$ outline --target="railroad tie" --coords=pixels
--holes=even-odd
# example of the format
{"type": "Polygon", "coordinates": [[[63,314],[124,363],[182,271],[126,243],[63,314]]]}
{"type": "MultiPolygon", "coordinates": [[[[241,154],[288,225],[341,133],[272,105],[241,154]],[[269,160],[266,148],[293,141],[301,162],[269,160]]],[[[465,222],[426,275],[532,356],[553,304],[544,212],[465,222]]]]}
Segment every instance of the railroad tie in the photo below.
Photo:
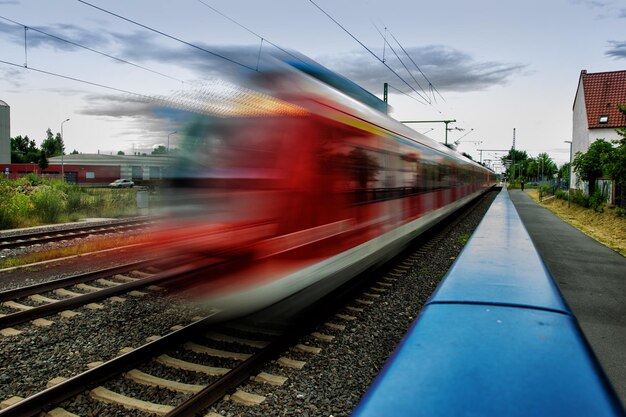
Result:
{"type": "Polygon", "coordinates": [[[71,318],[80,315],[80,313],[70,310],[65,310],[59,313],[59,315],[63,318],[71,318]]]}
{"type": "Polygon", "coordinates": [[[357,319],[357,317],[349,315],[339,313],[334,315],[337,317],[343,320],[349,321],[353,321],[357,319]]]}
{"type": "Polygon", "coordinates": [[[310,334],[312,335],[311,336],[318,340],[326,342],[331,342],[334,340],[335,336],[323,334],[324,333],[314,332],[310,334]]]}
{"type": "Polygon", "coordinates": [[[137,369],[134,369],[125,373],[125,377],[137,383],[150,386],[167,389],[171,391],[179,392],[187,394],[194,394],[199,392],[206,386],[202,385],[182,383],[177,381],[174,381],[158,377],[145,373],[137,369]]]}
{"type": "Polygon", "coordinates": [[[114,275],[113,278],[120,281],[129,282],[133,282],[139,280],[139,278],[136,278],[121,274],[116,274],[118,275],[114,275]]]}
{"type": "Polygon", "coordinates": [[[249,393],[242,390],[237,390],[233,395],[225,395],[224,400],[230,400],[230,401],[246,405],[258,405],[262,403],[265,399],[265,397],[260,395],[249,393]]]}
{"type": "Polygon", "coordinates": [[[100,386],[90,391],[90,396],[96,400],[106,403],[115,404],[127,408],[135,409],[159,415],[164,415],[176,408],[170,405],[158,404],[140,400],[117,393],[100,386]]]}
{"type": "Polygon", "coordinates": [[[82,293],[79,293],[71,291],[66,289],[60,288],[61,289],[56,289],[53,291],[56,295],[66,297],[70,297],[72,298],[77,297],[83,295],[82,293]]]}
{"type": "Polygon", "coordinates": [[[41,294],[35,294],[30,296],[29,295],[29,299],[36,302],[48,304],[56,303],[57,302],[61,300],[54,299],[40,295],[41,294]]]}
{"type": "Polygon", "coordinates": [[[205,335],[205,337],[211,340],[215,341],[231,343],[235,343],[260,349],[265,348],[270,342],[240,338],[236,337],[215,332],[210,332],[205,335]]]}
{"type": "Polygon", "coordinates": [[[381,297],[381,295],[379,294],[368,293],[364,292],[363,295],[370,298],[376,299],[381,297]]]}
{"type": "Polygon", "coordinates": [[[12,328],[8,327],[10,328],[6,328],[0,329],[0,335],[5,336],[14,336],[18,335],[22,333],[22,331],[12,328]]]}
{"type": "Polygon", "coordinates": [[[144,272],[137,270],[135,270],[131,272],[131,273],[139,277],[140,278],[147,278],[153,276],[154,274],[144,272]]]}
{"type": "Polygon", "coordinates": [[[54,322],[46,319],[40,318],[37,319],[33,320],[32,319],[31,323],[36,326],[39,327],[46,327],[50,326],[54,324],[54,322]]]}
{"type": "Polygon", "coordinates": [[[318,354],[320,353],[322,349],[318,347],[311,346],[302,344],[297,344],[290,349],[300,352],[312,354],[318,354]]]}
{"type": "Polygon", "coordinates": [[[327,322],[323,324],[326,327],[333,330],[341,331],[345,330],[345,325],[328,322],[327,322]]]}
{"type": "Polygon", "coordinates": [[[230,371],[226,368],[221,368],[208,366],[194,363],[186,361],[171,357],[167,355],[163,354],[156,358],[155,361],[160,364],[171,368],[206,374],[210,376],[221,376],[230,371]]]}
{"type": "Polygon", "coordinates": [[[201,354],[223,358],[236,360],[243,361],[247,359],[253,355],[242,353],[225,351],[207,347],[192,342],[188,342],[183,345],[185,349],[201,354]]]}
{"type": "Polygon", "coordinates": [[[56,408],[47,412],[44,416],[47,417],[81,417],[64,409],[59,407],[56,408]]]}
{"type": "Polygon", "coordinates": [[[296,369],[302,369],[306,364],[306,362],[292,359],[284,357],[280,357],[275,362],[284,367],[296,369]]]}
{"type": "Polygon", "coordinates": [[[23,397],[17,396],[13,396],[9,398],[0,402],[0,409],[4,409],[16,404],[24,399],[23,397]]]}
{"type": "Polygon", "coordinates": [[[288,379],[287,377],[276,375],[270,374],[262,372],[257,375],[250,378],[254,381],[271,385],[278,386],[282,386],[288,379]]]}
{"type": "Polygon", "coordinates": [[[2,307],[3,306],[14,309],[24,311],[33,309],[34,307],[15,302],[16,301],[7,301],[2,303],[2,307]]]}
{"type": "Polygon", "coordinates": [[[102,290],[102,288],[100,288],[82,283],[78,284],[76,284],[75,287],[84,291],[89,292],[96,292],[102,290]]]}
{"type": "Polygon", "coordinates": [[[52,379],[46,384],[47,389],[48,388],[49,388],[57,385],[67,380],[67,378],[63,377],[56,377],[52,379]]]}
{"type": "Polygon", "coordinates": [[[115,282],[103,278],[95,281],[97,283],[106,287],[114,287],[120,285],[121,285],[121,283],[115,282]]]}

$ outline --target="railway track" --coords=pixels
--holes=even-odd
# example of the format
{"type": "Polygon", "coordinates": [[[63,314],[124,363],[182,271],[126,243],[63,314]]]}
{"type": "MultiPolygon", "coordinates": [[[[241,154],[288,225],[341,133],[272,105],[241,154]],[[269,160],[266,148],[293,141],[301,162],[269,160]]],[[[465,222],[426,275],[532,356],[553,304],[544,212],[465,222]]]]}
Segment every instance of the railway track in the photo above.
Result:
{"type": "Polygon", "coordinates": [[[10,327],[45,317],[60,312],[72,315],[71,309],[87,305],[97,310],[98,305],[94,302],[124,294],[135,296],[144,295],[137,291],[144,288],[159,289],[158,285],[181,279],[190,274],[195,273],[209,266],[213,266],[215,262],[185,264],[159,272],[154,267],[150,267],[151,261],[137,262],[76,275],[19,288],[0,292],[0,306],[13,312],[0,316],[0,334],[7,335],[14,335],[20,333],[10,327]],[[24,300],[29,300],[29,304],[24,304],[24,300]]]}
{"type": "Polygon", "coordinates": [[[155,220],[151,219],[132,219],[130,220],[121,220],[111,223],[96,225],[92,224],[79,226],[64,230],[42,230],[21,233],[13,235],[0,235],[0,251],[7,249],[17,248],[66,240],[81,238],[92,235],[97,235],[111,233],[117,233],[140,229],[149,227],[155,224],[155,220]]]}
{"type": "MultiPolygon", "coordinates": [[[[56,385],[17,403],[0,412],[0,416],[34,415],[59,405],[75,415],[89,415],[84,407],[98,410],[97,415],[125,414],[124,409],[144,410],[140,412],[171,416],[194,415],[200,411],[205,415],[245,414],[248,407],[265,407],[286,391],[284,380],[289,377],[296,386],[299,372],[304,372],[287,366],[306,367],[307,358],[311,359],[313,368],[322,352],[338,348],[336,341],[362,326],[361,319],[368,316],[368,312],[388,303],[388,296],[399,286],[406,285],[421,262],[435,251],[447,234],[445,229],[406,254],[388,270],[353,288],[346,288],[313,311],[304,312],[302,317],[316,318],[307,322],[299,321],[295,329],[276,334],[260,336],[261,328],[257,325],[227,327],[217,330],[210,325],[214,317],[207,317],[187,326],[174,328],[170,334],[151,337],[152,341],[143,346],[130,350],[118,358],[71,378],[56,385]],[[189,356],[218,358],[209,364],[207,359],[188,360],[189,356]],[[115,389],[126,385],[148,387],[143,389],[115,389]],[[177,368],[177,371],[162,371],[162,368],[177,368]],[[344,304],[338,308],[339,299],[344,300],[344,304]],[[105,411],[110,407],[117,411],[105,411]]],[[[462,222],[464,215],[460,215],[454,223],[462,222]]],[[[288,403],[298,403],[301,399],[297,397],[288,403]]],[[[412,320],[417,310],[407,318],[412,320]]]]}

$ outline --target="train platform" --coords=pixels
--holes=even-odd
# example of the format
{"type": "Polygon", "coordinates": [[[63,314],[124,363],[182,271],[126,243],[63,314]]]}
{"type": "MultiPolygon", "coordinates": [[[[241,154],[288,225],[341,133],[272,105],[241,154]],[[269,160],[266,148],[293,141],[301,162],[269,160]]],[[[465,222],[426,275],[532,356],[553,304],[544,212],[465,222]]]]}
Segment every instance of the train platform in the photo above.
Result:
{"type": "Polygon", "coordinates": [[[533,242],[560,289],[566,301],[576,317],[584,334],[622,402],[626,405],[626,258],[599,243],[565,222],[548,210],[540,206],[525,193],[519,190],[509,190],[510,197],[533,242]]]}

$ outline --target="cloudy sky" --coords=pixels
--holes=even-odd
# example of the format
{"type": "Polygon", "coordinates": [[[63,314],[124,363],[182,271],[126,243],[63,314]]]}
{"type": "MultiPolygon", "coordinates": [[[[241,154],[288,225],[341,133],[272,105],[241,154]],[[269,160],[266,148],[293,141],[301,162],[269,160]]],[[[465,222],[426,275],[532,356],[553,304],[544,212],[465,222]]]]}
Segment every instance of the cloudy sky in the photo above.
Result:
{"type": "MultiPolygon", "coordinates": [[[[149,151],[153,146],[166,143],[168,134],[180,128],[174,123],[152,118],[138,96],[159,96],[192,89],[198,82],[247,73],[256,66],[262,36],[262,54],[279,51],[271,44],[306,55],[382,97],[383,82],[391,84],[389,101],[393,109],[391,115],[400,120],[458,120],[450,126],[449,141],[462,140],[458,148],[479,159],[478,149],[510,149],[516,128],[516,147],[534,155],[547,151],[559,165],[570,158],[565,140],[571,139],[572,105],[581,69],[598,72],[626,69],[626,6],[622,0],[478,0],[470,2],[459,0],[422,1],[416,0],[271,0],[263,2],[248,0],[88,0],[88,3],[163,33],[152,31],[77,0],[0,0],[0,99],[11,105],[11,136],[28,135],[40,144],[48,127],[58,133],[62,120],[67,152],[75,149],[83,153],[149,151]],[[322,12],[331,15],[349,34],[322,12]]],[[[443,142],[443,123],[413,125],[415,129],[443,142]]],[[[482,159],[495,159],[499,154],[485,151],[482,159]]]]}

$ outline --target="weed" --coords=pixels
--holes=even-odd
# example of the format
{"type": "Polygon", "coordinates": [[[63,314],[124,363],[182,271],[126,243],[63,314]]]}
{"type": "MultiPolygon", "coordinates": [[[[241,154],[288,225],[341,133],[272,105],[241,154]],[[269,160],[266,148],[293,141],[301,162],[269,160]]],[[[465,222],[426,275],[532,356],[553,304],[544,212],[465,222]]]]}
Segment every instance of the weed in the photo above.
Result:
{"type": "Polygon", "coordinates": [[[470,237],[470,235],[466,233],[464,233],[457,237],[456,241],[459,245],[464,246],[468,241],[470,237]]]}

